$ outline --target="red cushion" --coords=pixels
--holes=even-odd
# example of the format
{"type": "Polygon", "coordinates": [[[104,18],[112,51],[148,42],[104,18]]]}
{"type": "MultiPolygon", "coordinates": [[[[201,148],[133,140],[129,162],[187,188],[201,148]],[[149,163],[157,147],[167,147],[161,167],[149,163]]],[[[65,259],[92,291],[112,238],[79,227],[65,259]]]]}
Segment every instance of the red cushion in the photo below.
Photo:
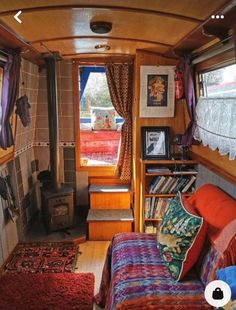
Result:
{"type": "MultiPolygon", "coordinates": [[[[200,254],[205,240],[207,228],[207,223],[206,223],[203,218],[202,224],[194,240],[185,257],[185,261],[184,261],[181,274],[180,279],[182,279],[186,273],[190,270],[197,260],[200,254]]],[[[200,216],[199,215],[194,208],[189,202],[186,197],[182,195],[182,203],[185,209],[191,214],[196,216],[200,216]]]]}
{"type": "Polygon", "coordinates": [[[211,184],[205,184],[197,190],[195,194],[188,198],[188,202],[189,202],[195,207],[197,211],[204,219],[208,225],[208,230],[207,232],[211,241],[214,241],[216,237],[220,234],[221,230],[230,222],[236,218],[236,201],[227,194],[221,190],[217,187],[211,184]]]}

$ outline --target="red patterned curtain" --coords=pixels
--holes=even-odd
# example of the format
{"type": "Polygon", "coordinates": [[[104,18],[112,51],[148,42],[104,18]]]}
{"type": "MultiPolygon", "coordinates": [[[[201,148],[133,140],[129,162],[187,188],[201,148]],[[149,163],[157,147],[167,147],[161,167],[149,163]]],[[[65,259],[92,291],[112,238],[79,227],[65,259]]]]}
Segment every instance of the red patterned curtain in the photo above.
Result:
{"type": "Polygon", "coordinates": [[[121,140],[118,163],[117,166],[117,172],[121,180],[127,181],[131,180],[132,172],[132,102],[133,80],[133,64],[110,64],[110,63],[106,65],[106,73],[109,90],[112,102],[115,109],[120,116],[124,119],[124,123],[122,127],[121,134],[121,140]]]}

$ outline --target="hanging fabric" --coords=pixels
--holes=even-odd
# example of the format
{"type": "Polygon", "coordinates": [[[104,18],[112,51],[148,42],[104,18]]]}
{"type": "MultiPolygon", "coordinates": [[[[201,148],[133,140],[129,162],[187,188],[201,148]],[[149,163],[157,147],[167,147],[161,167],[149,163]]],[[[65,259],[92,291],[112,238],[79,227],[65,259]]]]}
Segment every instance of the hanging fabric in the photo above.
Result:
{"type": "Polygon", "coordinates": [[[13,135],[10,120],[14,107],[19,88],[20,70],[20,65],[21,59],[19,51],[15,51],[10,56],[9,54],[8,59],[4,67],[3,83],[2,90],[2,96],[1,100],[2,110],[1,128],[0,135],[0,148],[6,149],[14,144],[13,135]]]}
{"type": "Polygon", "coordinates": [[[27,90],[25,86],[25,83],[26,77],[24,77],[24,70],[22,69],[20,73],[21,77],[20,78],[21,83],[20,94],[21,96],[17,99],[16,104],[16,114],[19,116],[23,126],[25,127],[29,126],[31,121],[30,114],[30,110],[31,106],[29,102],[29,100],[26,94],[27,90]]]}
{"type": "Polygon", "coordinates": [[[190,57],[186,55],[186,56],[183,57],[181,66],[183,71],[184,79],[184,94],[186,101],[189,115],[190,119],[190,122],[182,138],[182,144],[190,146],[193,142],[193,134],[195,130],[196,125],[195,116],[196,102],[194,86],[190,63],[190,57]]]}
{"type": "Polygon", "coordinates": [[[23,96],[17,99],[16,104],[16,114],[19,116],[23,126],[26,127],[30,125],[30,120],[31,122],[30,116],[30,112],[29,112],[30,107],[31,107],[29,103],[28,98],[26,95],[23,96]]]}
{"type": "Polygon", "coordinates": [[[200,97],[197,104],[196,110],[196,114],[197,126],[194,134],[194,138],[202,142],[204,146],[209,146],[210,149],[214,150],[218,149],[219,153],[222,155],[229,155],[229,160],[234,160],[236,156],[236,98],[225,98],[207,97],[209,98],[200,97]]]}
{"type": "Polygon", "coordinates": [[[175,78],[174,76],[175,84],[175,98],[178,100],[182,98],[183,96],[184,91],[183,80],[183,73],[179,67],[180,66],[178,66],[175,71],[175,78]]]}
{"type": "Polygon", "coordinates": [[[121,180],[127,181],[131,180],[132,172],[132,101],[133,79],[133,64],[106,64],[106,73],[108,85],[112,103],[116,111],[124,120],[121,131],[121,140],[119,153],[119,157],[117,167],[117,172],[121,180]]]}
{"type": "Polygon", "coordinates": [[[19,211],[15,204],[15,200],[12,188],[11,186],[10,177],[8,174],[6,177],[0,177],[0,195],[6,202],[7,200],[7,209],[9,216],[14,223],[16,219],[19,213],[18,211],[19,211]]]}

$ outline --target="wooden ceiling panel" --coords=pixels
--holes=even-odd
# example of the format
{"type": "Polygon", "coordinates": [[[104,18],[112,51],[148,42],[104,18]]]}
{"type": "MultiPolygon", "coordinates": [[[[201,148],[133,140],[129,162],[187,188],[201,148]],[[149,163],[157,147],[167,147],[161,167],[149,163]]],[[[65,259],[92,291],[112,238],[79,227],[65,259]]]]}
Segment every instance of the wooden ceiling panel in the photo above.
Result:
{"type": "Polygon", "coordinates": [[[129,54],[134,55],[137,48],[169,55],[173,48],[178,49],[193,50],[212,39],[204,37],[201,33],[200,26],[214,13],[219,12],[233,0],[183,0],[179,1],[173,0],[118,0],[114,1],[106,0],[20,0],[1,0],[0,15],[0,27],[2,22],[12,33],[28,46],[30,44],[40,53],[50,50],[57,51],[63,55],[69,55],[102,53],[94,50],[95,44],[108,44],[111,48],[106,54],[129,54]],[[112,23],[112,29],[109,34],[99,35],[92,32],[89,25],[91,21],[107,21],[112,23]],[[20,17],[23,23],[18,23],[13,17],[19,9],[23,11],[20,17]]]}
{"type": "Polygon", "coordinates": [[[134,38],[144,40],[148,40],[173,45],[191,30],[198,25],[196,22],[183,21],[168,17],[144,15],[136,13],[112,12],[110,11],[102,12],[90,9],[83,10],[79,9],[69,10],[62,11],[58,10],[46,12],[22,13],[21,17],[22,21],[22,24],[17,23],[12,16],[2,17],[3,22],[29,42],[39,41],[37,40],[45,41],[49,39],[60,37],[94,35],[89,26],[91,21],[102,20],[112,22],[113,26],[112,30],[107,36],[115,36],[119,38],[134,38]],[[142,20],[142,27],[140,27],[140,20],[142,20]],[[172,36],[168,36],[169,32],[172,36]]]}
{"type": "Polygon", "coordinates": [[[223,0],[182,0],[178,1],[174,0],[140,0],[136,1],[130,0],[120,0],[116,1],[104,0],[87,0],[85,1],[79,0],[15,0],[1,0],[1,5],[0,12],[38,8],[48,7],[65,6],[69,7],[74,6],[99,6],[132,8],[149,10],[153,10],[170,13],[202,19],[202,20],[208,17],[210,12],[212,12],[217,9],[221,6],[227,1],[223,0]]]}

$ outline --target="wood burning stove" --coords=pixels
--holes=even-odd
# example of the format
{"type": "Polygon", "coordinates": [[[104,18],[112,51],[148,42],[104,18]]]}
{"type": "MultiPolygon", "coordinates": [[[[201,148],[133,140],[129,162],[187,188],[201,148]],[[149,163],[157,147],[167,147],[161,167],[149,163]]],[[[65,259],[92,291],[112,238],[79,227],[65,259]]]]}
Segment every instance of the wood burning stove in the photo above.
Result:
{"type": "Polygon", "coordinates": [[[41,187],[42,207],[42,213],[46,229],[48,233],[56,230],[68,228],[73,224],[74,210],[74,196],[73,189],[64,185],[61,185],[59,181],[59,145],[58,122],[58,107],[57,92],[56,69],[56,61],[59,57],[55,52],[44,56],[46,64],[47,78],[48,109],[49,134],[50,164],[49,178],[46,185],[41,187]]]}
{"type": "Polygon", "coordinates": [[[73,189],[69,187],[63,186],[57,191],[54,191],[47,189],[42,190],[42,206],[43,218],[47,233],[58,230],[67,228],[73,226],[74,208],[73,189]]]}

